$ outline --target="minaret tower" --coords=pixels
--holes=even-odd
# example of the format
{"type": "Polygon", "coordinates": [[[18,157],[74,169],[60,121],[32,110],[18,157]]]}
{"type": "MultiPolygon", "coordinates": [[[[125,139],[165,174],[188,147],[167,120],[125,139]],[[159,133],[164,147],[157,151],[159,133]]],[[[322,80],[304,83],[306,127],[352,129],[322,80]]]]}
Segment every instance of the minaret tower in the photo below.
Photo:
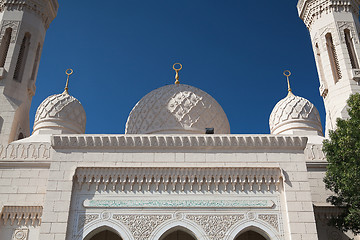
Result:
{"type": "Polygon", "coordinates": [[[297,7],[300,17],[304,22],[310,33],[316,63],[320,82],[320,94],[323,98],[326,112],[326,136],[329,130],[334,130],[336,127],[336,118],[347,118],[348,116],[346,109],[346,102],[350,95],[354,93],[360,92],[359,79],[360,81],[360,51],[359,34],[360,30],[359,17],[359,10],[360,0],[299,0],[297,7]]]}
{"type": "Polygon", "coordinates": [[[58,0],[0,0],[0,88],[0,143],[4,144],[26,137],[30,135],[29,114],[32,99],[36,89],[35,85],[38,67],[46,31],[52,21],[56,16],[58,8],[58,0]]]}

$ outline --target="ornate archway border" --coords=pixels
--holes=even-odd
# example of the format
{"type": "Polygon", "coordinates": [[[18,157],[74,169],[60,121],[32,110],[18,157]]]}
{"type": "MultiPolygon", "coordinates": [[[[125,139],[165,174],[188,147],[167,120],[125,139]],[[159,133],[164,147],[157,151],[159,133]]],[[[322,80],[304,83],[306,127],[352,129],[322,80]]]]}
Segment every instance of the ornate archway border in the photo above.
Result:
{"type": "Polygon", "coordinates": [[[209,240],[202,228],[193,222],[185,219],[180,220],[176,219],[172,219],[172,220],[166,222],[162,224],[157,228],[153,231],[148,240],[157,240],[164,235],[163,234],[170,230],[174,228],[183,228],[189,231],[194,235],[196,239],[201,240],[209,240]]]}
{"type": "Polygon", "coordinates": [[[103,227],[107,227],[112,229],[113,230],[124,240],[134,240],[133,236],[132,235],[127,228],[127,227],[118,222],[112,220],[106,219],[100,219],[102,220],[95,221],[83,228],[82,234],[77,237],[76,240],[81,240],[85,239],[88,235],[89,234],[95,230],[103,227]]]}
{"type": "Polygon", "coordinates": [[[240,234],[238,233],[244,232],[247,230],[252,230],[260,234],[269,240],[281,240],[281,239],[277,233],[275,232],[270,228],[264,224],[256,221],[248,221],[246,222],[238,223],[231,228],[228,233],[224,239],[225,240],[233,240],[240,234]],[[263,235],[265,234],[266,236],[263,235]]]}

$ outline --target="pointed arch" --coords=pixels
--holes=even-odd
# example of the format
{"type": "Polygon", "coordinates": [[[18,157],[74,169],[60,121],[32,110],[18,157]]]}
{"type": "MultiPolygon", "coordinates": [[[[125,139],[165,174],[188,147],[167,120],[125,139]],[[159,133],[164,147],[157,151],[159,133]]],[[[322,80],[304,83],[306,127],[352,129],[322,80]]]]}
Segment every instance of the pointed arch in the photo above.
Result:
{"type": "Polygon", "coordinates": [[[99,222],[95,222],[94,224],[89,224],[89,226],[85,227],[75,240],[88,240],[96,234],[102,231],[106,230],[111,231],[116,234],[124,240],[134,240],[134,239],[131,233],[126,227],[121,224],[112,222],[113,221],[103,221],[99,222]]]}
{"type": "Polygon", "coordinates": [[[184,220],[182,221],[175,220],[171,222],[167,222],[161,225],[156,229],[153,232],[149,238],[149,240],[157,240],[161,239],[167,235],[169,233],[179,230],[183,231],[189,234],[195,238],[193,239],[200,240],[198,239],[205,240],[209,240],[202,228],[201,228],[195,224],[189,221],[184,220]]]}
{"type": "Polygon", "coordinates": [[[253,231],[259,234],[265,238],[267,240],[280,240],[279,234],[278,234],[267,226],[255,221],[250,221],[252,222],[247,222],[239,224],[236,225],[232,227],[224,240],[234,240],[242,234],[246,232],[247,231],[253,231]]]}

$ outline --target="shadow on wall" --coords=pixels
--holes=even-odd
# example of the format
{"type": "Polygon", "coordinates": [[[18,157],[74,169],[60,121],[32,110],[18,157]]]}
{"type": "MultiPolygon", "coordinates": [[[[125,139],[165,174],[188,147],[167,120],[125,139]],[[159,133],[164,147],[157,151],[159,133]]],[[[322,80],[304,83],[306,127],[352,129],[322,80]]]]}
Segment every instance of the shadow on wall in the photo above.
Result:
{"type": "Polygon", "coordinates": [[[0,135],[2,133],[2,129],[3,123],[4,121],[2,117],[0,117],[0,135]]]}

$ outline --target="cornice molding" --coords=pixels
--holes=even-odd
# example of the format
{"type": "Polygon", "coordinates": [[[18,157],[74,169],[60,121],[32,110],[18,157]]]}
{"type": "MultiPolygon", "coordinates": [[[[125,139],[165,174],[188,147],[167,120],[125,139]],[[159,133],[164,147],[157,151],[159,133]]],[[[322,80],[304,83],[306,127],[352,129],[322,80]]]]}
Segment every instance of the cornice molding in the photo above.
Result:
{"type": "Polygon", "coordinates": [[[306,137],[289,136],[259,135],[132,135],[127,134],[123,135],[55,135],[51,137],[51,146],[55,149],[139,149],[189,149],[193,148],[200,149],[230,149],[234,150],[249,149],[283,149],[302,150],[306,147],[307,139],[306,137]]]}
{"type": "Polygon", "coordinates": [[[50,24],[56,16],[58,11],[59,5],[57,0],[0,0],[0,12],[2,12],[7,9],[8,10],[17,10],[21,11],[25,10],[25,9],[34,13],[40,16],[43,21],[44,24],[46,29],[48,28],[50,24]]]}
{"type": "Polygon", "coordinates": [[[359,10],[360,0],[345,0],[341,1],[333,0],[299,0],[297,7],[299,16],[304,22],[308,29],[310,29],[314,20],[320,18],[322,14],[327,14],[333,12],[338,12],[342,11],[347,12],[352,12],[358,16],[359,16],[359,10]]]}
{"type": "Polygon", "coordinates": [[[222,188],[226,191],[243,191],[247,189],[251,191],[269,191],[274,189],[278,190],[280,183],[286,180],[281,169],[276,167],[270,168],[253,168],[249,167],[233,168],[111,168],[101,167],[91,168],[79,167],[76,171],[74,180],[80,189],[85,184],[89,190],[94,185],[96,190],[103,189],[126,191],[148,191],[152,190],[159,191],[177,191],[181,192],[188,191],[209,191],[212,189],[216,191],[222,188]]]}
{"type": "Polygon", "coordinates": [[[10,225],[14,225],[14,221],[19,226],[24,219],[24,224],[27,225],[29,221],[31,221],[31,225],[35,226],[35,224],[41,225],[41,218],[43,210],[43,206],[4,206],[0,214],[0,220],[3,221],[4,225],[6,225],[10,220],[10,225]]]}

